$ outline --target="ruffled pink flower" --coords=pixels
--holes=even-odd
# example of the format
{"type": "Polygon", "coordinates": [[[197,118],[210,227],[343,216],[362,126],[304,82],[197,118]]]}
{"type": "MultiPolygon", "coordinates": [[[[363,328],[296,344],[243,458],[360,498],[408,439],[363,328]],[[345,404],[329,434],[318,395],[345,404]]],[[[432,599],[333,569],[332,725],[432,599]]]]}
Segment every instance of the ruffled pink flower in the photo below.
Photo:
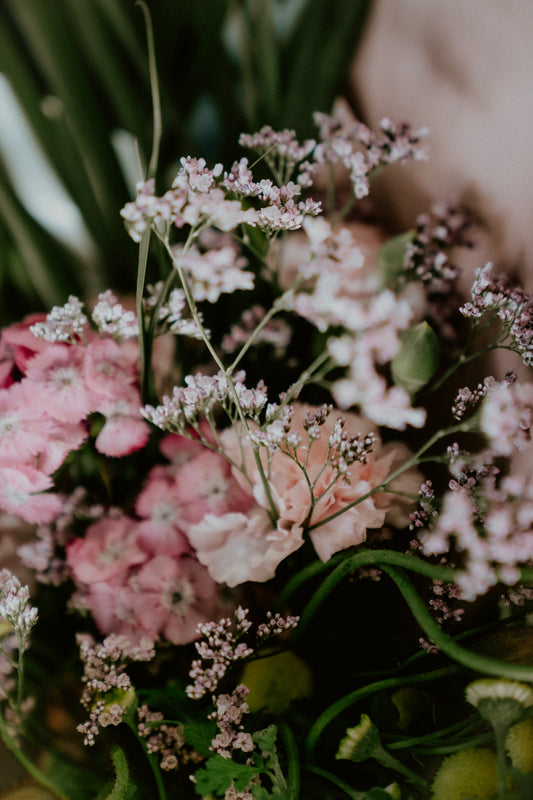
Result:
{"type": "Polygon", "coordinates": [[[148,554],[138,545],[136,523],[126,516],[118,516],[114,518],[105,518],[88,527],[84,537],[71,540],[66,547],[67,563],[76,581],[85,584],[90,584],[109,581],[127,573],[130,567],[140,564],[147,560],[148,554]]]}
{"type": "Polygon", "coordinates": [[[272,578],[279,563],[303,544],[302,529],[294,527],[287,531],[274,531],[269,517],[264,509],[257,507],[248,514],[238,513],[229,513],[219,516],[208,514],[198,523],[189,529],[189,538],[196,551],[198,558],[208,569],[211,576],[219,583],[234,587],[247,581],[263,582],[272,578]]]}
{"type": "Polygon", "coordinates": [[[0,509],[8,513],[13,514],[30,523],[49,523],[61,512],[62,502],[58,495],[45,492],[53,486],[50,478],[32,466],[0,466],[0,509]]]}
{"type": "Polygon", "coordinates": [[[95,407],[98,397],[87,384],[84,377],[84,369],[85,349],[75,345],[70,346],[55,344],[48,345],[47,349],[34,357],[28,365],[27,379],[32,385],[36,402],[52,417],[61,421],[77,422],[86,417],[95,407]]]}
{"type": "Polygon", "coordinates": [[[233,511],[239,511],[248,509],[252,503],[250,496],[239,484],[234,478],[229,463],[222,457],[215,453],[205,450],[190,461],[176,474],[176,495],[180,503],[182,524],[189,524],[198,522],[208,513],[218,516],[233,511]]]}
{"type": "Polygon", "coordinates": [[[38,459],[38,465],[40,470],[48,475],[52,475],[63,463],[68,454],[74,450],[80,448],[87,438],[88,434],[84,424],[80,422],[74,423],[61,422],[57,420],[50,420],[51,424],[50,434],[43,449],[39,454],[38,459]]]}
{"type": "Polygon", "coordinates": [[[46,314],[33,314],[26,317],[22,322],[16,323],[2,330],[1,337],[1,347],[4,354],[10,354],[13,363],[24,376],[26,373],[28,364],[36,354],[46,349],[50,346],[46,341],[37,339],[30,331],[30,327],[35,324],[46,320],[46,314]]]}
{"type": "Polygon", "coordinates": [[[140,544],[153,554],[164,554],[178,556],[190,549],[187,539],[180,529],[181,511],[180,504],[176,495],[175,484],[171,474],[166,474],[161,469],[152,471],[145,487],[137,499],[135,510],[141,521],[138,525],[138,535],[140,544]]]}
{"type": "Polygon", "coordinates": [[[9,388],[0,390],[0,462],[13,461],[21,464],[26,463],[44,449],[53,429],[53,421],[30,401],[26,389],[28,385],[24,382],[12,384],[9,388]]]}
{"type": "Polygon", "coordinates": [[[139,625],[150,635],[155,632],[175,644],[185,644],[197,638],[197,626],[211,619],[216,607],[218,595],[217,587],[205,568],[192,556],[185,555],[177,559],[171,558],[161,555],[154,558],[141,568],[135,579],[135,586],[139,589],[134,599],[134,607],[139,625]]]}
{"type": "Polygon", "coordinates": [[[138,347],[124,344],[120,345],[108,337],[90,343],[87,348],[84,364],[86,382],[96,392],[108,398],[116,399],[123,396],[129,386],[137,381],[138,347]]]}
{"type": "MultiPolygon", "coordinates": [[[[320,558],[326,561],[337,551],[365,542],[368,529],[382,528],[387,517],[390,522],[405,520],[406,501],[386,492],[377,492],[346,509],[383,483],[394,470],[407,460],[409,453],[403,445],[382,445],[373,425],[367,420],[352,414],[344,414],[347,432],[354,435],[374,432],[376,438],[374,448],[366,464],[357,461],[351,465],[349,482],[336,478],[335,467],[326,465],[329,437],[340,413],[330,415],[321,429],[320,438],[314,441],[308,454],[307,447],[302,445],[298,450],[299,464],[307,463],[306,470],[309,481],[313,484],[314,507],[308,482],[301,467],[281,449],[271,457],[268,486],[278,514],[276,528],[264,526],[263,556],[266,560],[263,580],[270,578],[281,560],[301,545],[306,528],[320,558]]],[[[249,526],[243,519],[227,518],[215,522],[210,516],[188,532],[202,563],[208,563],[211,574],[218,580],[231,581],[231,586],[248,579],[258,580],[255,560],[260,549],[257,543],[250,544],[249,551],[241,542],[249,526]],[[227,559],[233,540],[243,560],[240,569],[236,569],[227,559]]],[[[251,493],[259,506],[268,511],[269,503],[255,460],[251,444],[233,428],[222,433],[225,449],[238,462],[240,458],[240,447],[244,449],[244,467],[253,484],[253,488],[236,472],[243,489],[251,493]]],[[[422,478],[415,470],[408,470],[400,477],[394,487],[416,496],[422,478]]],[[[307,440],[302,421],[311,407],[296,404],[291,431],[300,435],[304,444],[307,440]]],[[[250,527],[256,537],[259,529],[256,522],[250,527]]]]}

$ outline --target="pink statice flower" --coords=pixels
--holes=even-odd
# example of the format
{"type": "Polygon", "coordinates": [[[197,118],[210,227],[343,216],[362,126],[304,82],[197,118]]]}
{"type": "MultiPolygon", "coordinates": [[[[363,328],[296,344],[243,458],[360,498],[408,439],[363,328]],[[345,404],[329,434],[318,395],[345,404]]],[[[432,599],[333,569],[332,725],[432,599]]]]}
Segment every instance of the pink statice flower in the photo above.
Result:
{"type": "Polygon", "coordinates": [[[246,259],[237,255],[234,248],[230,246],[226,246],[219,249],[212,249],[202,252],[194,245],[185,252],[183,247],[175,247],[173,253],[175,263],[179,264],[187,277],[192,295],[196,302],[203,302],[216,303],[222,293],[231,293],[237,290],[251,290],[254,286],[254,274],[242,268],[247,264],[246,259]]]}

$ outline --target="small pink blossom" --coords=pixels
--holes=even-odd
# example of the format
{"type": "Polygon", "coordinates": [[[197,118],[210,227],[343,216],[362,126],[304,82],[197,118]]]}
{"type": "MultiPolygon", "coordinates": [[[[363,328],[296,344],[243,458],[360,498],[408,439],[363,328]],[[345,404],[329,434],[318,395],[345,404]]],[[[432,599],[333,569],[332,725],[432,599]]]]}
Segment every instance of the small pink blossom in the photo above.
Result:
{"type": "Polygon", "coordinates": [[[175,490],[175,482],[170,470],[164,472],[163,468],[159,470],[152,470],[146,485],[138,497],[136,503],[136,513],[141,519],[137,527],[139,543],[154,555],[163,554],[171,555],[176,557],[190,549],[187,539],[180,528],[181,520],[181,506],[175,490]]]}
{"type": "Polygon", "coordinates": [[[55,419],[68,422],[77,422],[86,417],[94,408],[97,396],[87,384],[84,377],[85,348],[75,345],[52,344],[44,351],[34,357],[28,366],[27,379],[32,386],[35,396],[35,401],[55,419]]]}
{"type": "Polygon", "coordinates": [[[131,387],[127,396],[114,399],[107,399],[103,402],[99,403],[95,409],[104,415],[106,419],[103,427],[96,439],[95,446],[98,451],[110,457],[121,457],[144,448],[149,438],[150,430],[146,422],[141,418],[139,409],[141,404],[140,396],[137,390],[131,387]]]}
{"type": "Polygon", "coordinates": [[[61,499],[57,495],[45,492],[52,487],[51,478],[31,466],[18,466],[0,466],[0,509],[17,516],[29,523],[46,523],[51,521],[60,513],[62,504],[61,499]]]}
{"type": "Polygon", "coordinates": [[[188,525],[198,522],[207,514],[214,514],[218,516],[228,512],[245,510],[251,506],[251,498],[235,479],[229,464],[221,455],[205,450],[185,464],[177,473],[175,487],[176,497],[180,504],[180,512],[182,523],[188,525]]]}
{"type": "Polygon", "coordinates": [[[139,547],[137,540],[138,534],[134,520],[121,514],[115,518],[111,517],[106,518],[89,526],[83,538],[72,539],[67,546],[67,562],[75,579],[82,584],[89,584],[108,581],[126,573],[131,566],[143,563],[148,557],[147,553],[139,547]]]}
{"type": "Polygon", "coordinates": [[[27,392],[28,385],[24,382],[12,384],[9,388],[0,390],[0,463],[11,460],[21,463],[29,463],[31,459],[44,449],[53,429],[52,420],[40,409],[30,402],[27,392]]]}
{"type": "Polygon", "coordinates": [[[175,644],[185,644],[197,638],[197,626],[211,619],[217,605],[218,593],[216,585],[206,570],[193,556],[185,555],[176,559],[161,555],[155,557],[142,567],[136,576],[134,584],[137,590],[133,599],[133,607],[137,617],[138,624],[148,632],[155,632],[175,644]]]}

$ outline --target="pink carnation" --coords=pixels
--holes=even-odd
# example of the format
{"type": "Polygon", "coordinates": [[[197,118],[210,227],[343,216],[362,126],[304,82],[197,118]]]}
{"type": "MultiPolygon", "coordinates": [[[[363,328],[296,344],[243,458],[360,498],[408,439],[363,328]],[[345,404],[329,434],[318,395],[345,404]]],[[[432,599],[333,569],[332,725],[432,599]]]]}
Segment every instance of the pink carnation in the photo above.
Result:
{"type": "MultiPolygon", "coordinates": [[[[224,446],[233,459],[239,463],[241,446],[244,451],[244,465],[253,487],[236,472],[243,489],[251,494],[260,508],[265,509],[262,514],[229,514],[218,519],[208,516],[190,529],[189,535],[201,562],[206,564],[215,579],[233,586],[247,580],[266,580],[272,577],[279,562],[300,546],[306,529],[311,528],[309,535],[320,558],[326,562],[334,552],[365,542],[368,529],[382,528],[387,516],[391,522],[405,522],[405,501],[385,492],[377,492],[348,509],[344,509],[383,483],[396,468],[407,460],[409,453],[403,445],[382,445],[377,434],[374,448],[366,464],[357,461],[350,466],[350,481],[335,480],[336,472],[333,466],[324,467],[327,459],[328,440],[340,413],[330,415],[320,430],[320,438],[314,441],[309,452],[303,444],[297,449],[300,465],[307,459],[307,475],[314,487],[315,503],[311,513],[311,497],[309,484],[300,466],[281,449],[271,455],[268,485],[278,516],[276,525],[267,524],[269,503],[256,464],[251,444],[234,429],[229,429],[222,434],[224,446]],[[239,558],[230,558],[233,547],[239,558]],[[322,522],[341,511],[333,520],[322,522]]],[[[367,434],[376,431],[370,422],[353,414],[343,414],[349,434],[367,434]]],[[[415,470],[409,470],[394,483],[395,489],[416,495],[421,479],[415,470]]],[[[315,409],[297,403],[290,431],[300,435],[304,444],[308,440],[302,424],[306,413],[315,409]]],[[[265,450],[261,450],[263,462],[266,466],[265,450]]]]}

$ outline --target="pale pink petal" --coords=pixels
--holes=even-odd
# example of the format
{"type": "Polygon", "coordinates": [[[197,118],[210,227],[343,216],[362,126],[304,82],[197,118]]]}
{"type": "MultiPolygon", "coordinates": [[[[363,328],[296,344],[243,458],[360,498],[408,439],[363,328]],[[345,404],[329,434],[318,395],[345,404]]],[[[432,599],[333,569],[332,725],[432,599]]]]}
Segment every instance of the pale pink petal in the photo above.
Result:
{"type": "Polygon", "coordinates": [[[142,449],[148,441],[150,433],[150,428],[142,419],[126,416],[115,416],[107,419],[95,442],[96,449],[105,455],[112,457],[121,457],[142,449]]]}
{"type": "Polygon", "coordinates": [[[29,523],[49,523],[61,512],[62,504],[60,497],[55,494],[43,493],[54,485],[50,478],[32,467],[24,466],[18,467],[0,466],[0,509],[17,516],[29,523]]]}

